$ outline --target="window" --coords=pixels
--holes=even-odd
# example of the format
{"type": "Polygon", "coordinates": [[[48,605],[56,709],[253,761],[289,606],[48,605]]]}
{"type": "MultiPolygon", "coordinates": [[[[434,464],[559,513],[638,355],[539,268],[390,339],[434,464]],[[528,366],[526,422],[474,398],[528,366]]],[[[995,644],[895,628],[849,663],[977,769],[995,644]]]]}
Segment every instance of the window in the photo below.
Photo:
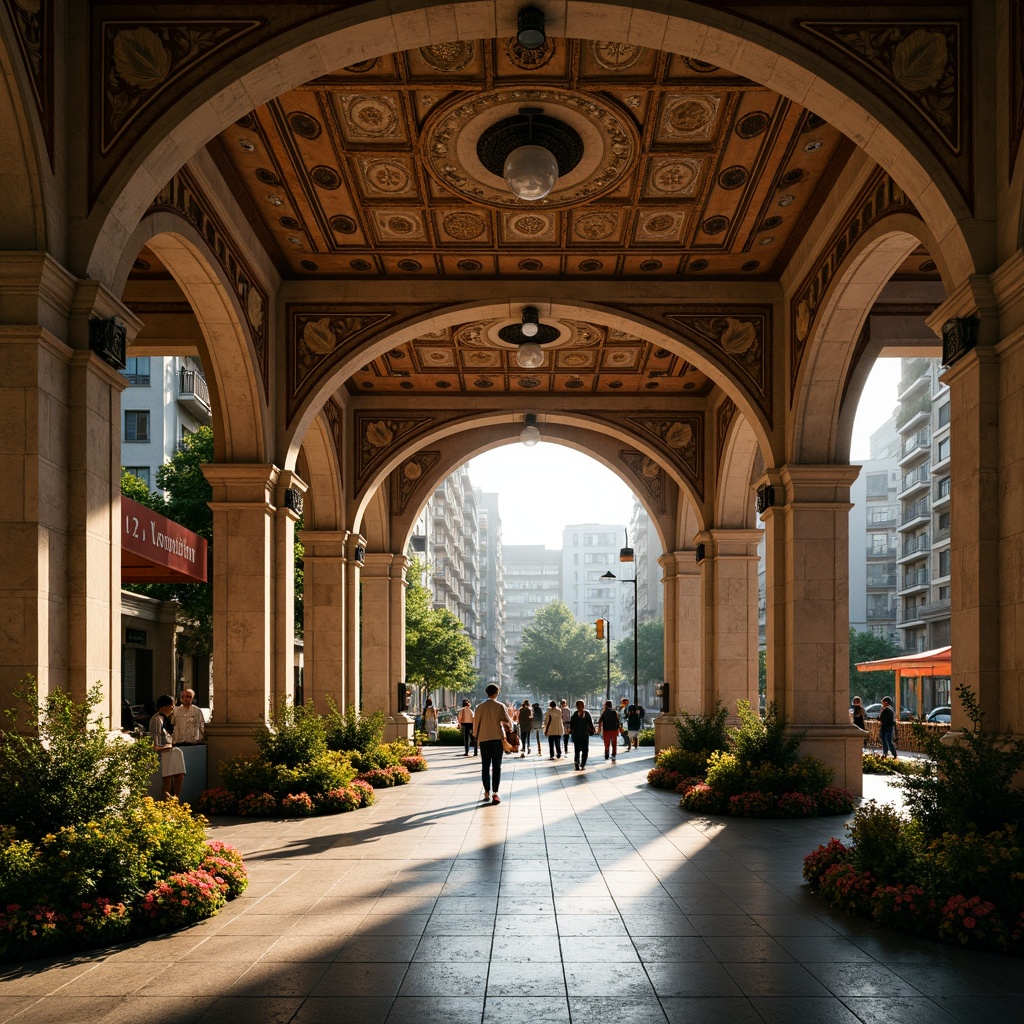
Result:
{"type": "Polygon", "coordinates": [[[941,601],[945,601],[950,599],[950,586],[942,586],[938,588],[938,599],[941,601]]]}
{"type": "Polygon", "coordinates": [[[129,442],[148,442],[150,438],[149,410],[129,410],[125,412],[124,441],[129,442]]]}
{"type": "Polygon", "coordinates": [[[946,549],[939,552],[939,576],[950,576],[951,557],[950,549],[946,549]]]}
{"type": "Polygon", "coordinates": [[[877,508],[871,510],[870,519],[871,523],[881,523],[896,519],[896,510],[894,506],[886,506],[877,508]]]}
{"type": "Polygon", "coordinates": [[[938,452],[937,461],[941,462],[947,460],[950,456],[950,440],[948,437],[939,441],[938,446],[938,452]]]}
{"type": "Polygon", "coordinates": [[[945,426],[949,423],[950,417],[950,403],[948,402],[938,408],[938,424],[940,428],[945,426]]]}
{"type": "Polygon", "coordinates": [[[150,466],[125,466],[125,471],[139,478],[146,485],[147,489],[151,487],[150,480],[150,466]]]}
{"type": "Polygon", "coordinates": [[[950,491],[950,477],[948,476],[939,481],[937,489],[937,498],[943,498],[949,495],[950,491]]]}
{"type": "Polygon", "coordinates": [[[150,386],[150,357],[128,357],[125,368],[121,373],[128,379],[129,386],[150,386]]]}
{"type": "Polygon", "coordinates": [[[867,476],[866,481],[866,491],[868,497],[883,497],[887,494],[888,482],[886,473],[872,473],[867,476]]]}
{"type": "Polygon", "coordinates": [[[938,519],[938,526],[939,530],[946,530],[950,529],[951,523],[951,513],[947,511],[939,514],[938,519]]]}
{"type": "Polygon", "coordinates": [[[889,547],[889,535],[885,533],[874,533],[869,536],[870,547],[869,550],[872,555],[884,555],[888,553],[889,547]]]}

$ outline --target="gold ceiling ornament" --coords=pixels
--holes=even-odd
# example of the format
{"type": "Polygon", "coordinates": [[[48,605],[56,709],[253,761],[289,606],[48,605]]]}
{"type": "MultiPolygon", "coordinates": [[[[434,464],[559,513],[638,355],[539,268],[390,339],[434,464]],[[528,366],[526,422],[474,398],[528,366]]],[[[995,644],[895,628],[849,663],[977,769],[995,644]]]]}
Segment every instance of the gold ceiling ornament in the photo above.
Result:
{"type": "Polygon", "coordinates": [[[473,58],[474,51],[472,43],[462,40],[430,45],[419,48],[419,53],[423,60],[434,70],[447,73],[463,70],[473,58]]]}
{"type": "Polygon", "coordinates": [[[607,97],[550,87],[534,88],[504,88],[468,96],[461,95],[435,108],[430,114],[420,139],[425,169],[446,190],[480,205],[508,209],[531,208],[530,216],[538,216],[537,207],[545,209],[582,204],[617,188],[634,168],[641,142],[631,118],[607,97]],[[526,105],[564,123],[581,136],[584,155],[577,166],[557,180],[555,187],[543,198],[529,203],[513,195],[504,179],[484,168],[477,153],[477,141],[489,127],[518,113],[526,105]]]}
{"type": "Polygon", "coordinates": [[[590,48],[594,59],[603,69],[616,72],[627,70],[637,64],[640,59],[644,54],[644,48],[636,44],[619,42],[591,41],[590,48]]]}

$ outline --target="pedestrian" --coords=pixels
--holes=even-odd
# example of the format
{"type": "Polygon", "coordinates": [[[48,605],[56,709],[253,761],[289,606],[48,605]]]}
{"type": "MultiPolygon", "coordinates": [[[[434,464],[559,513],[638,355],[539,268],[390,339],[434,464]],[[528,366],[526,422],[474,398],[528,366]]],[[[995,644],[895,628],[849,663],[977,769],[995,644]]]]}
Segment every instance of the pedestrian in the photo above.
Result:
{"type": "Polygon", "coordinates": [[[202,711],[194,705],[195,692],[191,689],[187,688],[181,692],[181,704],[174,709],[172,720],[173,726],[173,741],[175,747],[197,745],[205,743],[205,721],[202,711]]]}
{"type": "Polygon", "coordinates": [[[534,702],[532,706],[532,722],[536,749],[538,756],[542,756],[541,738],[544,733],[544,713],[538,702],[534,702]]]}
{"type": "Polygon", "coordinates": [[[476,707],[473,722],[473,735],[479,748],[485,802],[496,804],[500,803],[499,791],[504,737],[513,731],[514,725],[505,706],[496,699],[500,688],[492,682],[486,688],[487,699],[476,707]]]}
{"type": "Polygon", "coordinates": [[[432,699],[427,698],[424,706],[423,713],[424,728],[428,736],[428,740],[433,743],[436,743],[438,739],[438,713],[433,704],[432,699]]]}
{"type": "Polygon", "coordinates": [[[576,709],[570,720],[570,726],[574,748],[574,764],[576,771],[585,769],[588,758],[590,736],[595,733],[595,727],[592,717],[586,709],[584,700],[576,700],[576,709]]]}
{"type": "Polygon", "coordinates": [[[628,707],[626,715],[627,742],[632,749],[638,748],[638,738],[640,730],[642,729],[646,713],[645,708],[637,702],[628,707]]]}
{"type": "Polygon", "coordinates": [[[561,713],[555,701],[551,700],[544,716],[544,732],[548,739],[550,760],[561,759],[562,753],[562,744],[563,727],[561,713]]]}
{"type": "Polygon", "coordinates": [[[895,736],[896,718],[891,698],[885,696],[882,701],[882,707],[879,714],[880,732],[882,747],[882,758],[886,756],[887,752],[891,752],[893,759],[898,758],[895,743],[895,736]]]}
{"type": "Polygon", "coordinates": [[[477,743],[473,733],[473,726],[474,714],[470,700],[467,698],[462,700],[462,705],[458,713],[458,721],[462,729],[464,742],[464,756],[469,757],[469,748],[472,742],[473,748],[473,755],[476,756],[478,752],[477,743]]]}
{"type": "Polygon", "coordinates": [[[174,699],[169,695],[161,695],[156,702],[156,712],[151,718],[149,727],[150,735],[154,748],[160,757],[163,800],[179,797],[186,772],[183,753],[173,745],[173,731],[172,716],[174,708],[174,699]]]}
{"type": "Polygon", "coordinates": [[[604,744],[604,752],[605,760],[609,760],[609,752],[613,763],[616,759],[617,743],[621,725],[619,716],[615,709],[611,700],[605,700],[604,708],[599,718],[604,744]]]}
{"type": "Polygon", "coordinates": [[[518,721],[520,736],[520,744],[521,746],[520,757],[525,758],[526,754],[530,752],[531,738],[533,731],[533,715],[529,700],[524,699],[518,713],[518,721]]]}
{"type": "Polygon", "coordinates": [[[569,726],[571,715],[571,711],[565,698],[560,700],[559,710],[561,715],[563,726],[563,737],[562,741],[565,755],[568,756],[568,751],[570,736],[570,730],[569,726]]]}
{"type": "Polygon", "coordinates": [[[865,712],[860,696],[855,696],[850,711],[852,722],[857,728],[866,731],[865,712]]]}
{"type": "Polygon", "coordinates": [[[629,739],[627,733],[627,716],[629,701],[627,697],[622,697],[619,703],[619,707],[616,709],[619,716],[620,724],[620,741],[627,752],[630,748],[629,739]]]}

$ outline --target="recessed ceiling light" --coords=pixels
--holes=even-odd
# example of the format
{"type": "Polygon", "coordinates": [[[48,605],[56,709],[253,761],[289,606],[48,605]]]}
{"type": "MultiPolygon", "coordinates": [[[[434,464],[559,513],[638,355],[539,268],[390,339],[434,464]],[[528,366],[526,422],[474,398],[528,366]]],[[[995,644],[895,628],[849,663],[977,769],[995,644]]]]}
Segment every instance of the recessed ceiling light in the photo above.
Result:
{"type": "Polygon", "coordinates": [[[804,148],[805,152],[813,152],[821,148],[824,143],[820,140],[815,140],[806,144],[804,148]]]}
{"type": "Polygon", "coordinates": [[[794,202],[795,198],[792,194],[786,194],[781,197],[778,201],[778,205],[782,207],[786,207],[790,205],[794,202]]]}
{"type": "Polygon", "coordinates": [[[267,201],[272,205],[276,207],[283,205],[283,199],[276,194],[267,194],[267,201]]]}
{"type": "Polygon", "coordinates": [[[301,239],[295,236],[287,236],[287,241],[291,244],[295,246],[301,246],[303,243],[301,239]]]}
{"type": "Polygon", "coordinates": [[[765,246],[771,244],[774,240],[774,236],[769,235],[761,239],[759,242],[760,245],[765,246]]]}
{"type": "Polygon", "coordinates": [[[242,138],[239,142],[240,147],[247,152],[253,152],[256,148],[255,144],[250,139],[242,138]]]}

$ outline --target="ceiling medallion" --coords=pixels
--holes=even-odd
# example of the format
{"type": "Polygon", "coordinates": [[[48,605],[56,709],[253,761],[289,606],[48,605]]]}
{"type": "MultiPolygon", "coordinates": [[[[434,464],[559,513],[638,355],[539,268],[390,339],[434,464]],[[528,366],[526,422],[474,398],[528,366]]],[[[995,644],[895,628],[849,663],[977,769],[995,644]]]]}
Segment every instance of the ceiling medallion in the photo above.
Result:
{"type": "Polygon", "coordinates": [[[341,184],[341,180],[337,171],[325,165],[319,165],[310,170],[310,178],[320,187],[326,190],[335,190],[339,188],[341,184]]]}
{"type": "Polygon", "coordinates": [[[531,49],[523,46],[515,36],[506,41],[506,55],[508,59],[514,66],[523,70],[536,70],[548,64],[551,60],[555,53],[555,44],[553,39],[547,38],[541,47],[531,49]]]}
{"type": "Polygon", "coordinates": [[[486,232],[486,222],[480,215],[470,212],[456,212],[445,215],[442,222],[445,232],[453,238],[464,241],[476,239],[486,232]]]}
{"type": "Polygon", "coordinates": [[[575,233],[581,238],[590,241],[599,241],[607,238],[613,234],[618,224],[618,214],[609,212],[592,212],[576,218],[574,222],[575,233]]]}
{"type": "Polygon", "coordinates": [[[447,73],[463,70],[473,58],[473,44],[467,41],[461,40],[450,42],[430,45],[419,48],[419,53],[423,60],[434,70],[447,73]]]}
{"type": "Polygon", "coordinates": [[[709,265],[707,259],[698,259],[692,261],[687,268],[694,271],[704,271],[709,265]]]}
{"type": "Polygon", "coordinates": [[[379,58],[372,58],[367,60],[361,61],[351,65],[346,66],[343,70],[346,72],[356,74],[364,74],[371,71],[376,68],[379,62],[379,58]]]}
{"type": "Polygon", "coordinates": [[[640,264],[639,269],[643,272],[653,272],[661,269],[663,265],[661,261],[653,259],[646,260],[640,264]]]}
{"type": "Polygon", "coordinates": [[[482,265],[478,260],[465,259],[458,262],[457,267],[465,273],[474,273],[478,272],[482,269],[482,265]]]}
{"type": "Polygon", "coordinates": [[[524,259],[518,263],[519,269],[530,272],[542,270],[543,266],[541,261],[534,259],[524,259]]]}
{"type": "Polygon", "coordinates": [[[745,115],[736,125],[736,134],[745,139],[751,139],[761,134],[767,129],[770,119],[767,113],[759,111],[745,115]]]}
{"type": "Polygon", "coordinates": [[[557,207],[582,204],[615,188],[633,170],[640,143],[631,118],[609,99],[553,88],[506,88],[465,97],[460,95],[432,110],[420,139],[426,169],[439,184],[458,196],[482,205],[500,208],[557,207]],[[579,154],[577,164],[567,171],[561,169],[553,190],[540,200],[526,201],[514,196],[502,175],[505,152],[498,161],[496,155],[502,148],[500,122],[521,119],[523,106],[542,111],[534,120],[564,124],[571,134],[566,134],[569,155],[579,154]],[[579,138],[579,148],[571,141],[573,134],[579,138]]]}
{"type": "Polygon", "coordinates": [[[332,216],[329,222],[331,227],[336,231],[342,234],[354,234],[357,229],[357,224],[353,218],[343,215],[332,216]]]}
{"type": "Polygon", "coordinates": [[[515,115],[503,119],[487,127],[477,141],[477,156],[486,169],[498,176],[508,177],[507,161],[510,155],[523,146],[538,146],[548,151],[556,160],[558,177],[564,177],[578,165],[583,154],[583,144],[578,132],[562,121],[548,115],[540,108],[522,107],[515,115]]]}
{"type": "Polygon", "coordinates": [[[711,73],[719,70],[718,66],[690,57],[685,57],[684,64],[691,70],[703,74],[711,73]]]}
{"type": "Polygon", "coordinates": [[[295,134],[310,140],[314,140],[322,134],[322,126],[316,118],[304,112],[292,112],[287,117],[288,123],[295,134]]]}
{"type": "Polygon", "coordinates": [[[591,41],[590,47],[594,60],[603,68],[610,71],[621,72],[634,66],[640,59],[644,52],[644,48],[636,44],[613,42],[591,41]]]}

